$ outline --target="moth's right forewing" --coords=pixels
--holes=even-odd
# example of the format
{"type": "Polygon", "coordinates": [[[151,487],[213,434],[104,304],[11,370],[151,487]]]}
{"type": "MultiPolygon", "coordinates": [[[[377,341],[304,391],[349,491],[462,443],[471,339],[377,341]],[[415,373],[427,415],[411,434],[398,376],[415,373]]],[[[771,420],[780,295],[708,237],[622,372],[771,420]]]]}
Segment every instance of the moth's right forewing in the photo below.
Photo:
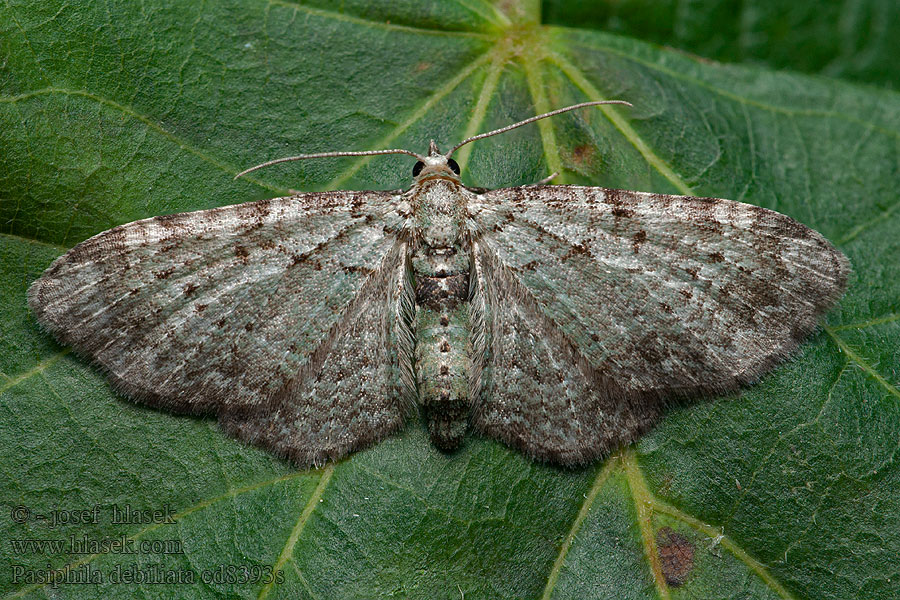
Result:
{"type": "Polygon", "coordinates": [[[677,394],[720,393],[755,380],[788,354],[815,328],[818,319],[842,295],[850,267],[845,257],[821,235],[785,215],[751,205],[725,200],[652,194],[579,186],[526,186],[482,194],[471,210],[485,245],[491,248],[585,360],[627,388],[677,394]]]}
{"type": "Polygon", "coordinates": [[[63,343],[100,364],[116,387],[136,400],[178,411],[209,412],[257,404],[279,391],[313,355],[368,279],[397,242],[387,231],[396,226],[391,195],[383,192],[331,192],[308,194],[136,221],[98,234],[57,259],[29,289],[29,303],[41,324],[63,343]]]}

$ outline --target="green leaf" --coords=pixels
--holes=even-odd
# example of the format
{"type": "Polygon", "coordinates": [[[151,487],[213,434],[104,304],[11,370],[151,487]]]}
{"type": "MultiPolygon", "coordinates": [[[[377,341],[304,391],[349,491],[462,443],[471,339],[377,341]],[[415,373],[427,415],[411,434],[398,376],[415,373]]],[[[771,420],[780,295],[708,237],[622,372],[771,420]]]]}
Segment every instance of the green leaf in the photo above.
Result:
{"type": "Polygon", "coordinates": [[[338,12],[327,2],[141,3],[6,2],[0,9],[0,466],[1,593],[14,597],[507,598],[895,598],[900,596],[900,461],[900,282],[900,96],[894,92],[751,66],[724,65],[593,29],[540,25],[539,2],[346,2],[338,12]],[[233,174],[263,160],[301,152],[405,147],[422,152],[432,137],[443,148],[466,136],[579,100],[628,99],[635,108],[607,107],[569,114],[466,147],[459,157],[468,183],[490,187],[530,183],[557,169],[565,181],[648,191],[716,196],[749,202],[786,213],[825,234],[847,254],[854,268],[848,293],[794,359],[739,395],[672,407],[660,425],[640,442],[587,469],[568,471],[534,463],[494,442],[471,437],[460,452],[444,456],[430,445],[421,423],[411,421],[402,434],[321,470],[304,472],[223,435],[212,419],[178,416],[136,405],[113,394],[102,374],[42,333],[24,303],[26,288],[56,256],[90,235],[133,219],[270,197],[291,189],[386,189],[406,186],[413,160],[406,157],[311,161],[275,167],[235,183],[233,174]],[[160,512],[172,522],[113,523],[113,507],[160,512]],[[118,538],[132,554],[89,545],[118,538]],[[26,540],[63,540],[63,550],[30,546],[26,540]],[[63,582],[77,578],[103,577],[99,586],[63,582]],[[261,581],[272,569],[281,575],[275,584],[261,581]],[[69,518],[55,526],[38,516],[69,518]]]}
{"type": "Polygon", "coordinates": [[[751,2],[736,0],[707,0],[703,2],[683,2],[676,0],[622,0],[600,3],[580,3],[567,0],[546,0],[543,10],[544,22],[572,27],[600,29],[667,45],[721,61],[754,63],[782,69],[813,73],[894,88],[900,80],[900,38],[896,34],[896,25],[900,20],[900,4],[892,0],[854,0],[847,2],[784,2],[780,0],[758,0],[751,2]]]}

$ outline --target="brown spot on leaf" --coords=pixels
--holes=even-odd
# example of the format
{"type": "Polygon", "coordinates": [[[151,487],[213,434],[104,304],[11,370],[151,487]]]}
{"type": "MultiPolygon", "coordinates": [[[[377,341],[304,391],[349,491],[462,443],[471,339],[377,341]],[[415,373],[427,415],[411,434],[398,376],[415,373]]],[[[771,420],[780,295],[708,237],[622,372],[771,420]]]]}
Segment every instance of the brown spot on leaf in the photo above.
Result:
{"type": "Polygon", "coordinates": [[[657,552],[659,557],[661,570],[668,586],[678,587],[684,584],[693,567],[694,546],[684,535],[677,532],[668,527],[662,527],[657,532],[656,536],[657,552]]]}
{"type": "Polygon", "coordinates": [[[614,217],[621,218],[626,218],[631,217],[635,214],[633,210],[617,206],[617,207],[613,208],[612,213],[614,217]]]}
{"type": "Polygon", "coordinates": [[[724,261],[724,255],[720,252],[714,252],[709,255],[710,260],[715,263],[718,263],[724,261]]]}
{"type": "Polygon", "coordinates": [[[595,151],[593,147],[587,144],[580,144],[573,149],[572,160],[575,164],[581,167],[592,163],[595,151]]]}
{"type": "Polygon", "coordinates": [[[184,295],[189,296],[193,295],[199,287],[196,283],[192,282],[188,282],[184,287],[183,291],[184,295]]]}
{"type": "Polygon", "coordinates": [[[246,264],[248,261],[249,253],[250,253],[248,248],[239,244],[235,245],[235,253],[236,257],[243,261],[246,264]]]}

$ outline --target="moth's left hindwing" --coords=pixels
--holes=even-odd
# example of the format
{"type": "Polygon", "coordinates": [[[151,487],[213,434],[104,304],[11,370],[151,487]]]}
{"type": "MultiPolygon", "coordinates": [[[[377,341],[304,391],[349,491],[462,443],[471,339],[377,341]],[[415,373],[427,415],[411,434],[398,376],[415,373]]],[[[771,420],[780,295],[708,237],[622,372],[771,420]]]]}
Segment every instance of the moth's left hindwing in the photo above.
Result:
{"type": "Polygon", "coordinates": [[[367,280],[332,331],[328,340],[319,347],[291,381],[265,403],[220,414],[220,423],[233,435],[291,459],[295,464],[317,466],[382,439],[401,427],[407,416],[415,410],[414,344],[411,327],[414,316],[414,292],[410,283],[406,261],[407,245],[398,242],[383,259],[381,265],[367,280]]]}
{"type": "Polygon", "coordinates": [[[406,413],[396,361],[385,360],[385,347],[395,335],[398,296],[396,275],[400,244],[392,232],[400,227],[390,192],[330,192],[314,193],[137,221],[100,233],[57,259],[29,290],[29,304],[42,325],[60,341],[101,365],[116,388],[136,400],[175,411],[228,415],[234,432],[262,443],[267,436],[235,425],[235,415],[285,396],[284,389],[298,389],[298,379],[315,376],[309,365],[333,364],[323,358],[339,346],[346,355],[347,368],[359,368],[359,374],[340,389],[316,389],[334,407],[328,435],[308,433],[295,438],[300,449],[280,448],[283,453],[317,462],[383,436],[398,427],[406,413]],[[354,421],[354,404],[360,395],[353,384],[378,397],[370,422],[354,421]],[[360,324],[361,310],[380,325],[371,328],[360,324]],[[362,365],[369,358],[382,364],[362,365]]]}
{"type": "Polygon", "coordinates": [[[530,186],[487,191],[468,205],[477,260],[476,283],[484,297],[485,367],[474,420],[476,428],[542,459],[569,464],[585,462],[631,440],[658,418],[660,401],[673,397],[726,392],[758,378],[790,353],[815,327],[818,319],[842,294],[850,267],[845,257],[818,233],[784,215],[740,202],[571,186],[530,186]]]}

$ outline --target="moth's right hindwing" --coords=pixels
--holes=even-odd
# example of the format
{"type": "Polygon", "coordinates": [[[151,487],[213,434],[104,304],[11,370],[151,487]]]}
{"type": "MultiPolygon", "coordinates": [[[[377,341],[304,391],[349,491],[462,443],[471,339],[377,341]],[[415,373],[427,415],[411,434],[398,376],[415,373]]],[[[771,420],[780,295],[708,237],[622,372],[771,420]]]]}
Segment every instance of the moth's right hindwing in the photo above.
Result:
{"type": "Polygon", "coordinates": [[[482,329],[475,334],[485,340],[478,348],[484,358],[473,418],[474,427],[483,434],[504,442],[539,460],[571,465],[588,462],[621,443],[628,442],[656,422],[659,413],[658,396],[621,389],[614,381],[603,376],[580,356],[578,350],[545,314],[529,292],[487,246],[476,242],[473,246],[476,259],[475,268],[484,317],[482,329]]]}

